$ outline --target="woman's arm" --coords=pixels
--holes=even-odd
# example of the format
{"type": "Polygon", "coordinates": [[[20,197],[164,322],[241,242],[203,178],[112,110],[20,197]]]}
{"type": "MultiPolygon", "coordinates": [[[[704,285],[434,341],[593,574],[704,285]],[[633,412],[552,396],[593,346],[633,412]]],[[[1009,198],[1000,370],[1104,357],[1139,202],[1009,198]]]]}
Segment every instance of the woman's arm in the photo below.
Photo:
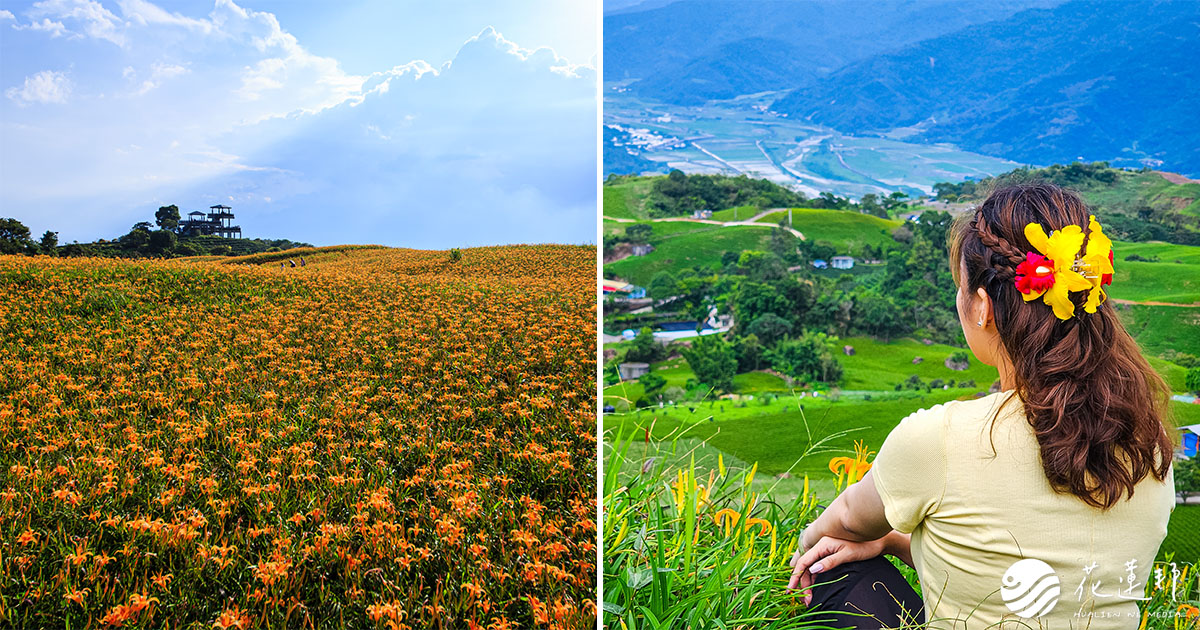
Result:
{"type": "Polygon", "coordinates": [[[884,548],[883,553],[894,556],[898,558],[911,567],[915,567],[912,557],[911,550],[911,534],[906,534],[893,530],[884,537],[884,548]]]}
{"type": "Polygon", "coordinates": [[[850,541],[868,541],[880,539],[893,530],[886,518],[883,503],[876,490],[870,470],[860,481],[851,485],[828,506],[817,519],[804,530],[801,541],[802,550],[807,550],[824,536],[850,541]]]}

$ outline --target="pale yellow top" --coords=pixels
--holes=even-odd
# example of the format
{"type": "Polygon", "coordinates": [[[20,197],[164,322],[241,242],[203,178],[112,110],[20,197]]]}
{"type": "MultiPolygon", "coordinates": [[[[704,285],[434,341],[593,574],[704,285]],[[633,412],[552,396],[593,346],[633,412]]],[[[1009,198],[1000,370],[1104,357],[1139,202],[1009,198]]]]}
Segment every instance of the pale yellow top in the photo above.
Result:
{"type": "Polygon", "coordinates": [[[1136,486],[1132,497],[1103,512],[1070,495],[1055,493],[1043,473],[1037,443],[1019,400],[1008,391],[969,401],[954,401],[911,414],[889,434],[874,461],[872,475],[889,523],[898,531],[912,534],[912,556],[920,580],[929,628],[1082,628],[1131,630],[1141,622],[1136,602],[1148,582],[1153,584],[1152,566],[1175,504],[1173,471],[1162,484],[1149,475],[1136,486]],[[989,443],[990,418],[1003,405],[992,435],[996,452],[989,443]],[[1029,561],[1009,571],[1014,562],[1036,558],[1050,567],[1029,561]],[[1019,616],[1006,605],[1005,597],[1026,617],[1019,616]],[[1128,587],[1132,559],[1133,589],[1128,587]],[[1057,602],[1050,606],[1055,597],[1055,577],[1058,583],[1057,602]]]}

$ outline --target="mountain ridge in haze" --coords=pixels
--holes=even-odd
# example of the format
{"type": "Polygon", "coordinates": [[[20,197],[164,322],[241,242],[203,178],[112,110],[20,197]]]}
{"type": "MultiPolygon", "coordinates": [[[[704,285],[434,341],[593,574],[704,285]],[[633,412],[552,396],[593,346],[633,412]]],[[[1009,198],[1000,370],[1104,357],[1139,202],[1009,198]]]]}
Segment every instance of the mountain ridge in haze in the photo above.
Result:
{"type": "Polygon", "coordinates": [[[1003,18],[1030,7],[1053,5],[1062,0],[1005,0],[983,4],[954,2],[950,0],[895,0],[873,4],[871,13],[865,15],[860,4],[827,0],[776,0],[756,2],[729,0],[690,0],[659,6],[647,3],[605,16],[605,81],[633,81],[630,90],[672,104],[698,104],[711,99],[727,98],[730,93],[744,94],[791,88],[829,73],[853,61],[982,22],[1003,18]]]}
{"type": "Polygon", "coordinates": [[[1068,162],[1078,158],[1158,166],[1192,175],[1200,171],[1200,142],[1176,131],[1200,111],[1195,104],[1200,94],[1200,69],[1195,53],[1200,37],[1200,3],[1163,1],[1139,3],[1120,3],[1077,0],[1047,9],[1031,9],[1002,20],[972,26],[889,53],[852,63],[820,81],[802,85],[773,104],[775,110],[845,131],[884,131],[916,126],[915,140],[950,142],[967,149],[1027,163],[1068,162]]]}

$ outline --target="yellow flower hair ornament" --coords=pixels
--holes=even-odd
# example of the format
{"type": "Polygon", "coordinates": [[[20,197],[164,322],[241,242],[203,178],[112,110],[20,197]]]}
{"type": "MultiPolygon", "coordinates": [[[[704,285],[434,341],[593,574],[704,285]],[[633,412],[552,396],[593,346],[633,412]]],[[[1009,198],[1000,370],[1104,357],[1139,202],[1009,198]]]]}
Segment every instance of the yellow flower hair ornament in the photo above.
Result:
{"type": "Polygon", "coordinates": [[[1084,244],[1085,234],[1079,225],[1068,225],[1047,235],[1040,223],[1032,222],[1025,226],[1024,235],[1037,252],[1027,252],[1026,259],[1017,266],[1015,284],[1027,302],[1041,297],[1059,319],[1066,320],[1075,315],[1075,307],[1069,296],[1070,292],[1088,290],[1089,294],[1083,310],[1092,314],[1106,298],[1103,286],[1111,283],[1113,272],[1113,256],[1111,240],[1106,237],[1094,216],[1090,216],[1086,237],[1087,245],[1082,257],[1079,253],[1084,244]]]}

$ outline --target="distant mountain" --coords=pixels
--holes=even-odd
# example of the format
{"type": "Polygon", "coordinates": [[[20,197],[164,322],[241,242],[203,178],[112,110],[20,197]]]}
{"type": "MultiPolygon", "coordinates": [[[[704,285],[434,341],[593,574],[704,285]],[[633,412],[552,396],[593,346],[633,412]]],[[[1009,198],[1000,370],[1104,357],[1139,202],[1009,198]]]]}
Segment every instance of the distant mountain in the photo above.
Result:
{"type": "Polygon", "coordinates": [[[1140,2],[1078,0],[1050,8],[1024,11],[998,21],[973,26],[915,44],[903,50],[858,61],[818,81],[809,82],[774,103],[773,109],[848,132],[883,131],[915,126],[917,134],[907,140],[950,142],[966,149],[1033,164],[1105,159],[1118,164],[1148,163],[1194,176],[1200,173],[1200,148],[1195,125],[1200,116],[1200,6],[1195,0],[1140,2]]]}
{"type": "Polygon", "coordinates": [[[603,11],[605,15],[620,13],[641,11],[656,8],[684,0],[603,0],[603,11]]]}
{"type": "Polygon", "coordinates": [[[1063,0],[996,0],[992,2],[962,2],[954,0],[888,0],[872,3],[866,12],[863,3],[838,0],[690,0],[657,7],[653,1],[621,8],[604,16],[605,81],[634,81],[630,87],[635,93],[673,104],[697,104],[709,100],[798,86],[830,73],[847,64],[983,22],[1002,19],[1029,8],[1052,6],[1063,0]]]}

